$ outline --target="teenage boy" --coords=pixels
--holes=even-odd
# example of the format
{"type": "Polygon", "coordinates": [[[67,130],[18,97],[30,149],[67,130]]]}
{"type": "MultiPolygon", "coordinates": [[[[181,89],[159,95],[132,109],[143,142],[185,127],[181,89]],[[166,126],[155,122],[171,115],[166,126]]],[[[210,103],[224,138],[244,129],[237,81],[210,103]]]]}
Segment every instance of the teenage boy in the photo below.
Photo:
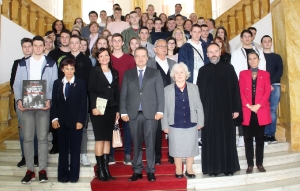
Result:
{"type": "MultiPolygon", "coordinates": [[[[252,33],[252,43],[251,41],[252,46],[256,47],[258,49],[262,50],[262,49],[261,45],[255,42],[254,41],[257,33],[257,29],[254,27],[250,27],[246,30],[250,30],[252,33]]],[[[237,43],[236,49],[238,49],[242,48],[243,44],[241,41],[238,45],[237,43]]]]}
{"type": "Polygon", "coordinates": [[[167,23],[167,29],[168,37],[171,37],[173,34],[173,32],[176,27],[176,23],[174,18],[168,18],[167,23]]]}
{"type": "Polygon", "coordinates": [[[145,47],[146,49],[147,47],[148,52],[148,56],[151,58],[155,57],[154,46],[149,41],[149,29],[146,27],[141,27],[139,32],[139,36],[141,41],[141,46],[145,47]]]}
{"type": "MultiPolygon", "coordinates": [[[[111,60],[113,64],[115,69],[119,72],[119,87],[121,90],[123,77],[125,71],[136,67],[136,65],[133,57],[128,54],[126,54],[122,51],[122,47],[124,44],[123,36],[121,34],[117,33],[112,36],[112,46],[114,51],[113,52],[111,56],[111,60]]],[[[124,135],[124,164],[127,165],[132,165],[131,160],[131,154],[132,142],[131,135],[129,127],[128,122],[123,122],[122,120],[122,124],[124,135]]],[[[114,151],[115,150],[111,149],[110,159],[109,163],[111,164],[115,164],[115,161],[113,157],[114,155],[114,151]]]]}
{"type": "MultiPolygon", "coordinates": [[[[114,11],[117,7],[121,8],[119,4],[118,3],[114,3],[116,4],[113,4],[113,13],[114,11]]],[[[121,17],[120,17],[122,21],[125,21],[125,16],[121,15],[121,17]]],[[[115,15],[113,14],[112,13],[111,17],[114,18],[115,21],[115,15]]]]}
{"type": "MultiPolygon", "coordinates": [[[[87,38],[89,38],[91,33],[89,29],[90,28],[88,24],[87,26],[83,27],[81,31],[82,33],[82,37],[89,39],[87,38]]],[[[98,13],[96,11],[92,11],[90,12],[89,13],[89,17],[90,23],[93,22],[97,22],[98,18],[98,13]]],[[[99,27],[99,29],[98,33],[101,34],[103,29],[104,29],[103,27],[99,27]]]]}
{"type": "Polygon", "coordinates": [[[122,13],[122,9],[120,7],[116,7],[114,10],[114,19],[116,19],[112,22],[108,23],[107,28],[111,33],[111,34],[120,33],[124,30],[130,27],[129,23],[121,20],[122,13]]]}
{"type": "Polygon", "coordinates": [[[184,19],[182,15],[180,14],[179,14],[175,16],[175,22],[177,26],[177,28],[185,29],[183,27],[184,19]]]}
{"type": "MultiPolygon", "coordinates": [[[[11,71],[11,75],[10,82],[11,89],[13,89],[13,85],[14,83],[18,65],[21,60],[30,57],[32,54],[33,49],[32,44],[32,39],[28,38],[24,38],[21,40],[21,44],[23,55],[25,56],[21,59],[18,59],[14,61],[13,66],[11,71]]],[[[15,106],[15,110],[17,114],[19,127],[18,126],[19,132],[19,138],[22,156],[22,157],[21,161],[16,165],[19,167],[25,167],[26,163],[25,159],[23,143],[24,141],[24,137],[22,129],[22,118],[21,111],[16,107],[15,106]]],[[[38,143],[36,135],[36,133],[35,132],[34,141],[34,166],[37,167],[38,165],[38,143]]]]}
{"type": "Polygon", "coordinates": [[[135,7],[134,11],[137,12],[137,13],[140,19],[141,15],[141,8],[139,7],[135,7]]]}
{"type": "Polygon", "coordinates": [[[101,10],[103,11],[100,11],[100,15],[101,21],[99,24],[99,26],[105,28],[106,26],[107,12],[105,10],[101,10]]]}
{"type": "Polygon", "coordinates": [[[209,44],[211,44],[212,41],[208,38],[210,33],[209,32],[208,26],[206,24],[202,24],[204,25],[201,25],[201,33],[200,42],[201,40],[204,56],[204,64],[208,64],[210,61],[208,57],[207,56],[207,48],[209,44]]]}
{"type": "Polygon", "coordinates": [[[161,18],[157,17],[154,20],[154,32],[153,30],[150,34],[151,36],[152,44],[155,44],[156,40],[161,39],[166,39],[168,35],[167,33],[163,32],[162,31],[162,22],[161,18]]]}
{"type": "Polygon", "coordinates": [[[40,36],[35,36],[33,39],[33,52],[32,56],[26,59],[22,60],[19,64],[16,75],[15,81],[13,87],[16,101],[19,108],[22,114],[22,128],[24,136],[24,149],[27,171],[25,176],[20,183],[29,183],[35,179],[34,164],[34,145],[33,147],[34,132],[36,131],[37,136],[38,140],[39,176],[39,182],[47,182],[48,180],[46,172],[48,157],[48,136],[50,113],[50,107],[52,96],[52,89],[54,81],[57,79],[57,68],[55,62],[50,58],[44,55],[45,43],[44,39],[40,36]],[[46,90],[45,94],[46,100],[45,107],[41,109],[32,110],[28,110],[23,107],[22,98],[23,80],[46,80],[46,90]]]}
{"type": "Polygon", "coordinates": [[[272,44],[272,38],[268,35],[266,35],[262,37],[261,42],[264,54],[266,61],[266,72],[267,70],[270,74],[271,88],[271,93],[269,101],[270,101],[271,112],[272,122],[271,124],[266,126],[264,134],[264,141],[270,143],[277,143],[277,141],[275,137],[277,118],[277,107],[280,100],[280,94],[281,90],[280,79],[282,77],[283,71],[283,64],[281,56],[278,54],[271,52],[272,44]]]}
{"type": "Polygon", "coordinates": [[[129,16],[130,16],[130,21],[131,27],[128,28],[122,31],[121,35],[123,36],[124,42],[123,49],[122,47],[123,52],[128,53],[129,42],[132,37],[137,37],[138,39],[139,26],[139,22],[140,18],[137,13],[138,12],[132,11],[129,16]]]}
{"type": "MultiPolygon", "coordinates": [[[[233,66],[238,77],[239,79],[239,75],[241,71],[245,70],[250,69],[250,65],[248,63],[248,54],[253,51],[255,51],[259,56],[260,61],[258,67],[258,68],[262,70],[266,70],[266,61],[263,52],[252,44],[253,40],[253,35],[251,31],[249,30],[243,30],[240,36],[242,44],[242,47],[235,50],[232,54],[231,59],[231,63],[233,66]]],[[[238,141],[237,146],[242,147],[244,146],[244,140],[242,127],[241,124],[238,128],[239,132],[239,137],[238,141]]],[[[252,143],[255,144],[255,141],[252,143]]]]}

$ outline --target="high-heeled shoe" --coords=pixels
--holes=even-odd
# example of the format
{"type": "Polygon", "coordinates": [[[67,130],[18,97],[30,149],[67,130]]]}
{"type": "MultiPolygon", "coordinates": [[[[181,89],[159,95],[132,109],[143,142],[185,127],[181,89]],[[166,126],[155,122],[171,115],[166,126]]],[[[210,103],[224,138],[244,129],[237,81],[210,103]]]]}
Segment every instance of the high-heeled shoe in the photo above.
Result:
{"type": "Polygon", "coordinates": [[[196,177],[195,174],[188,174],[186,170],[185,175],[186,177],[191,178],[195,178],[196,177]]]}
{"type": "Polygon", "coordinates": [[[176,174],[175,172],[175,177],[179,179],[183,178],[183,174],[176,174]]]}

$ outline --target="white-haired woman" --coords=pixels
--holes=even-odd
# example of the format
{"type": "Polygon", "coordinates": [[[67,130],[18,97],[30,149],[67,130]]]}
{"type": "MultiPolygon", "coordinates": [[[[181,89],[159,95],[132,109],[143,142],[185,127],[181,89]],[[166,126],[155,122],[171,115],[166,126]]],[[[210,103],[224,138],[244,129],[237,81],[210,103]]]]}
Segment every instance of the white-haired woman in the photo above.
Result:
{"type": "Polygon", "coordinates": [[[198,131],[204,126],[204,117],[202,104],[200,98],[198,87],[195,85],[186,81],[190,76],[187,66],[183,62],[174,64],[170,74],[175,83],[166,86],[164,90],[165,94],[165,103],[164,118],[162,118],[162,130],[169,135],[169,150],[170,156],[174,157],[176,169],[175,176],[177,178],[183,178],[182,163],[182,159],[186,157],[186,170],[185,175],[189,178],[196,178],[192,167],[194,160],[194,156],[199,155],[198,142],[198,131]]]}

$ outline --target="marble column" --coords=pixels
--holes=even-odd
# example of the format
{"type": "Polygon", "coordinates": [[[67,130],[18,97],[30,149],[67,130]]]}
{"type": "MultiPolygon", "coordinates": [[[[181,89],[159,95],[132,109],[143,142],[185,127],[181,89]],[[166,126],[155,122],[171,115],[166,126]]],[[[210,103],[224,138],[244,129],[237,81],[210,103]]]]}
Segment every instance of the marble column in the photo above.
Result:
{"type": "Polygon", "coordinates": [[[75,0],[77,1],[71,0],[64,0],[63,3],[63,20],[67,28],[71,30],[73,26],[74,20],[78,17],[82,17],[82,0],[75,0]]]}
{"type": "Polygon", "coordinates": [[[198,17],[204,17],[205,19],[210,18],[212,18],[212,4],[211,0],[194,0],[195,13],[196,13],[198,17]]]}
{"type": "Polygon", "coordinates": [[[300,70],[299,62],[300,56],[300,40],[300,32],[299,34],[300,25],[296,23],[300,23],[300,13],[296,10],[300,10],[300,1],[296,0],[274,0],[271,6],[272,19],[273,29],[273,34],[274,48],[275,52],[281,55],[283,59],[284,69],[283,76],[281,80],[282,87],[280,104],[279,115],[280,126],[284,128],[286,132],[287,141],[291,143],[291,151],[300,151],[300,80],[299,76],[300,70]]]}

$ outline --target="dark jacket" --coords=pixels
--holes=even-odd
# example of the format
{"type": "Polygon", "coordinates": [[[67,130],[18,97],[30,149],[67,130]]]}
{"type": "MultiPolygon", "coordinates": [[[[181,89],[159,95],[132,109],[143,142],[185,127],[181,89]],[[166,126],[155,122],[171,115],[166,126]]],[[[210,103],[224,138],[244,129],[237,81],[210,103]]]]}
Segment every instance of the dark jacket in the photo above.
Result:
{"type": "Polygon", "coordinates": [[[77,77],[76,76],[74,82],[70,87],[69,93],[69,97],[65,100],[63,92],[63,84],[61,79],[56,79],[53,86],[52,97],[52,103],[50,112],[51,120],[58,118],[59,123],[61,127],[66,126],[69,128],[76,128],[76,123],[78,122],[84,125],[86,120],[87,112],[87,94],[86,85],[85,81],[77,77]]]}
{"type": "MultiPolygon", "coordinates": [[[[13,90],[13,86],[15,79],[16,74],[18,65],[21,60],[22,59],[18,59],[14,61],[13,66],[11,71],[10,84],[12,90],[13,90]]],[[[24,58],[25,57],[21,58],[24,59],[24,58]]]]}
{"type": "Polygon", "coordinates": [[[117,111],[119,111],[119,107],[120,95],[118,84],[119,80],[118,73],[115,69],[111,70],[113,78],[112,83],[109,83],[100,66],[96,66],[92,68],[91,68],[90,72],[88,88],[91,107],[91,110],[96,108],[96,101],[97,97],[101,98],[106,99],[108,100],[107,105],[107,107],[118,107],[117,111]]]}

